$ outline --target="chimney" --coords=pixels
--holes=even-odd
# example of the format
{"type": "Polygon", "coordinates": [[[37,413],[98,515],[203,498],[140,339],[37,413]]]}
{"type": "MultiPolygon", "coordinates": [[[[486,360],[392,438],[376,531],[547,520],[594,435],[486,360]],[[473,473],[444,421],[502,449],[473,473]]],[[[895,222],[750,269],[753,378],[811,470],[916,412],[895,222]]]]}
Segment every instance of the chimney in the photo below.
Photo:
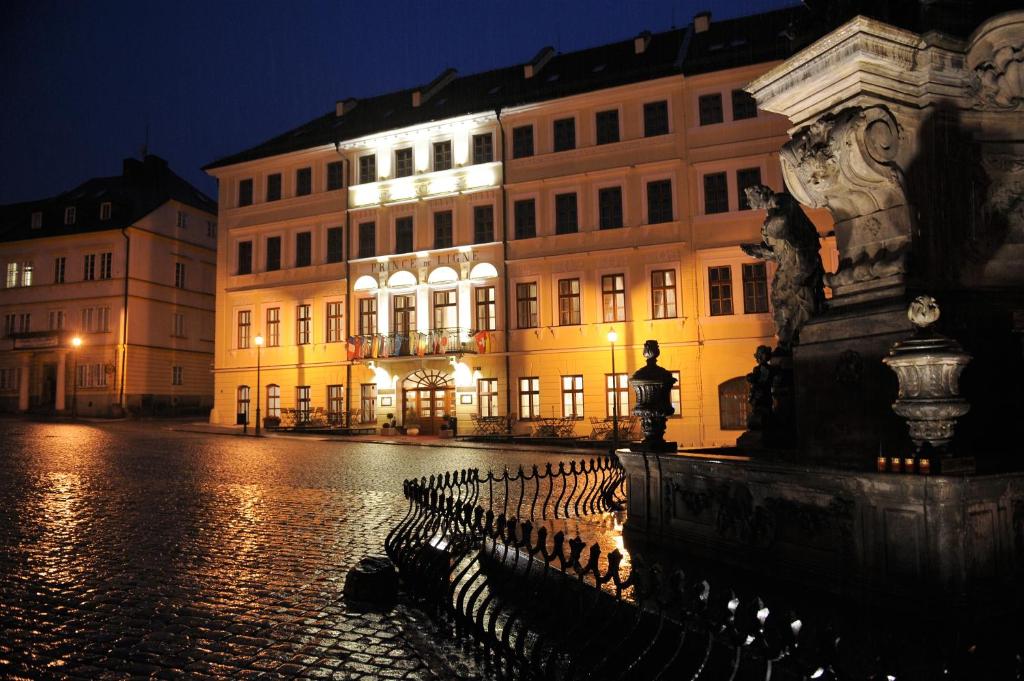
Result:
{"type": "Polygon", "coordinates": [[[645,30],[634,38],[634,50],[635,54],[643,54],[646,50],[651,40],[651,33],[645,30]]]}
{"type": "Polygon", "coordinates": [[[702,33],[708,31],[711,23],[711,11],[703,11],[696,14],[693,19],[694,29],[695,33],[702,33]]]}
{"type": "Polygon", "coordinates": [[[549,45],[539,50],[530,62],[524,65],[524,78],[530,79],[537,75],[556,53],[555,49],[549,45]]]}
{"type": "Polygon", "coordinates": [[[358,100],[354,98],[348,98],[348,99],[336,101],[336,117],[340,117],[353,109],[358,104],[358,100]]]}
{"type": "Polygon", "coordinates": [[[449,68],[444,71],[430,83],[423,88],[419,88],[413,91],[412,96],[412,107],[419,107],[427,102],[453,80],[457,77],[457,71],[453,68],[449,68]]]}

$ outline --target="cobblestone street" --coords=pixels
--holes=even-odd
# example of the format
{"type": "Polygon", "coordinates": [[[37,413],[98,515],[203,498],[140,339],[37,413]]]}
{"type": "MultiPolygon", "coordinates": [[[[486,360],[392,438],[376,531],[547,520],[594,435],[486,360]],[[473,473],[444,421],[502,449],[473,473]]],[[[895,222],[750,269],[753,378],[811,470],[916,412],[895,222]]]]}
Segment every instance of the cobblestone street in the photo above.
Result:
{"type": "Polygon", "coordinates": [[[387,445],[276,438],[260,439],[178,432],[160,422],[96,424],[36,423],[5,419],[0,425],[5,432],[0,459],[0,678],[236,677],[240,678],[431,679],[445,676],[415,642],[423,625],[416,613],[402,606],[385,615],[349,611],[341,597],[346,571],[367,553],[382,553],[384,536],[403,514],[402,479],[466,467],[495,468],[557,460],[555,453],[387,445]]]}

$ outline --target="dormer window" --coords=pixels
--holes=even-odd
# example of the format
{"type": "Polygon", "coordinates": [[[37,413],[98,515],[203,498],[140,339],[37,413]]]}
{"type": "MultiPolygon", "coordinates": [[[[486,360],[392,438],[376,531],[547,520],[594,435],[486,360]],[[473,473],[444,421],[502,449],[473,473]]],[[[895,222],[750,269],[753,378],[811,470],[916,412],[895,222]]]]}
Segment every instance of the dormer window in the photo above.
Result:
{"type": "Polygon", "coordinates": [[[31,218],[31,229],[42,229],[42,212],[37,211],[32,213],[31,218]]]}
{"type": "Polygon", "coordinates": [[[100,206],[99,214],[100,220],[109,220],[111,216],[111,211],[112,207],[110,202],[103,202],[100,206]]]}
{"type": "Polygon", "coordinates": [[[65,207],[64,220],[64,225],[70,225],[75,224],[76,220],[76,210],[75,206],[65,207]]]}

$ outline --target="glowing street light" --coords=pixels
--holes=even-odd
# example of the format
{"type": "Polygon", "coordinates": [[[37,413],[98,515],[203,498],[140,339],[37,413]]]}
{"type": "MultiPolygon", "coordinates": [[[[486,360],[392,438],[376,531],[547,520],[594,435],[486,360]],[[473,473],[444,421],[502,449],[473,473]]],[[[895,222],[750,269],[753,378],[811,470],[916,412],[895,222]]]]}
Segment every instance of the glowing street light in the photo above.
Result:
{"type": "Polygon", "coordinates": [[[617,340],[617,332],[613,329],[608,332],[607,336],[611,349],[611,364],[613,395],[613,452],[617,447],[619,434],[618,431],[618,384],[615,366],[615,344],[617,340]]]}
{"type": "Polygon", "coordinates": [[[261,361],[261,349],[264,343],[264,339],[260,334],[254,337],[254,343],[257,349],[257,396],[256,417],[255,436],[260,436],[261,418],[261,381],[260,377],[261,361]]]}
{"type": "Polygon", "coordinates": [[[78,364],[78,351],[82,343],[82,338],[76,335],[70,340],[74,350],[73,379],[73,390],[72,413],[72,417],[77,417],[77,396],[78,374],[77,370],[78,364]]]}

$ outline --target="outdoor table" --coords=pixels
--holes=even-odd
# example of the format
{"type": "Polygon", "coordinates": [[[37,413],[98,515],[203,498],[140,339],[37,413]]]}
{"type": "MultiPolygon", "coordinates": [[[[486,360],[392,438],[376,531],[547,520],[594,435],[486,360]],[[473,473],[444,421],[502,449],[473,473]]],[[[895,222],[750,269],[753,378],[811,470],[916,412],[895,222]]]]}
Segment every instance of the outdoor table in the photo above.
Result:
{"type": "Polygon", "coordinates": [[[538,437],[557,437],[563,419],[559,417],[557,418],[542,418],[538,419],[538,424],[535,429],[534,435],[538,437]]]}

